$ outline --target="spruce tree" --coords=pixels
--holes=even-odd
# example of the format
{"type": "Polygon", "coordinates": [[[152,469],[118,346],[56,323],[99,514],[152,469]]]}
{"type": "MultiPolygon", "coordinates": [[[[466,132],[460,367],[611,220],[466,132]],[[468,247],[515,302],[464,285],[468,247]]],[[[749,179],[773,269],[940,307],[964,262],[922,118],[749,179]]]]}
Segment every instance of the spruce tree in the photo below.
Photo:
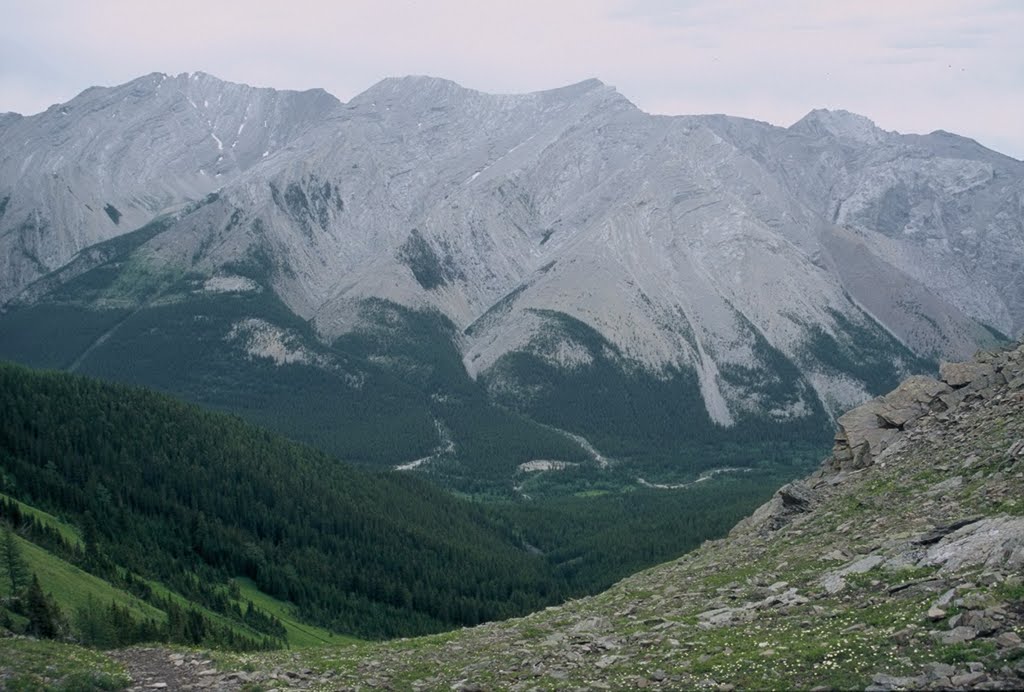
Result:
{"type": "Polygon", "coordinates": [[[56,606],[52,601],[43,591],[37,576],[34,574],[27,590],[25,611],[29,620],[28,627],[29,633],[42,638],[56,638],[59,632],[59,612],[56,606]]]}
{"type": "Polygon", "coordinates": [[[16,541],[13,530],[8,524],[4,523],[3,538],[0,548],[3,565],[10,588],[11,596],[17,596],[22,588],[26,585],[28,571],[19,547],[16,541]]]}

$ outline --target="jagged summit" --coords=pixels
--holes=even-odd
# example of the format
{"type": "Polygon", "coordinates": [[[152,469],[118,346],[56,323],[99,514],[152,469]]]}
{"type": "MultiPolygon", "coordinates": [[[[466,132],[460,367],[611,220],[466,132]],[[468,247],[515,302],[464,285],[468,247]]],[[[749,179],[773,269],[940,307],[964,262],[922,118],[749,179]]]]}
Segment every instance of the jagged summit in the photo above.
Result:
{"type": "Polygon", "coordinates": [[[868,144],[876,144],[884,140],[888,133],[878,128],[872,120],[864,116],[844,110],[814,109],[790,127],[790,130],[814,136],[830,136],[840,139],[847,139],[868,144]]]}
{"type": "Polygon", "coordinates": [[[401,101],[405,104],[418,102],[431,103],[436,107],[451,108],[455,103],[469,99],[502,103],[535,100],[557,102],[566,102],[597,94],[623,101],[627,101],[615,88],[607,85],[597,78],[590,78],[567,86],[529,93],[491,93],[465,87],[452,80],[424,75],[411,75],[400,77],[387,77],[351,99],[348,105],[355,105],[379,102],[393,103],[401,101]]]}
{"type": "Polygon", "coordinates": [[[606,84],[598,78],[591,77],[565,86],[542,91],[537,93],[552,95],[557,94],[566,95],[587,93],[595,90],[602,89],[614,91],[615,88],[606,84]]]}
{"type": "Polygon", "coordinates": [[[464,87],[452,80],[425,75],[409,75],[400,77],[387,77],[373,85],[350,100],[349,105],[391,98],[422,97],[437,100],[441,100],[455,96],[481,93],[464,87]]]}
{"type": "Polygon", "coordinates": [[[5,210],[0,215],[0,296],[8,297],[11,288],[66,263],[76,252],[97,242],[134,230],[161,214],[198,200],[222,187],[317,124],[338,107],[339,101],[322,90],[298,92],[249,87],[198,74],[171,76],[154,73],[115,87],[95,87],[35,115],[4,120],[0,132],[0,196],[5,210]]]}

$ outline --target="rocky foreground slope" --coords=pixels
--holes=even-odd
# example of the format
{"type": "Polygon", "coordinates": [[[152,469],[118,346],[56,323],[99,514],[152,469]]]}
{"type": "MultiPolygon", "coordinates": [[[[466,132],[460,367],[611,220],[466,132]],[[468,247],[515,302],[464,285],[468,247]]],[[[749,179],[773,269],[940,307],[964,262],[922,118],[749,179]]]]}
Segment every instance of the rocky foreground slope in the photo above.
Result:
{"type": "Polygon", "coordinates": [[[120,653],[140,689],[160,683],[159,670],[193,669],[196,675],[175,678],[177,685],[228,689],[249,686],[322,689],[484,689],[764,688],[859,689],[936,688],[1014,689],[1024,682],[1024,346],[978,355],[973,363],[943,366],[941,381],[918,378],[842,417],[834,454],[810,477],[787,485],[728,536],[679,559],[628,578],[605,593],[518,619],[426,638],[289,653],[215,657],[219,671],[198,657],[154,651],[120,653]]]}

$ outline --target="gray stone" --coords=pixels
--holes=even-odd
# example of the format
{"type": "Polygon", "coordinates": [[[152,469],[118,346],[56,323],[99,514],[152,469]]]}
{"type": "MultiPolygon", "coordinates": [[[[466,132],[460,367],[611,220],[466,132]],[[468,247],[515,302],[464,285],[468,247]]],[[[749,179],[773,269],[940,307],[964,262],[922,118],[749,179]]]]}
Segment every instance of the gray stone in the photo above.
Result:
{"type": "Polygon", "coordinates": [[[985,611],[969,611],[963,615],[961,622],[963,625],[971,627],[975,629],[979,636],[985,636],[993,633],[1000,629],[1000,624],[985,611]]]}
{"type": "Polygon", "coordinates": [[[1014,517],[992,517],[970,524],[946,536],[930,548],[920,562],[919,566],[940,566],[940,572],[951,572],[967,567],[986,567],[1014,571],[1024,569],[1024,518],[1014,517]]]}
{"type": "Polygon", "coordinates": [[[994,370],[991,364],[972,362],[955,363],[943,362],[940,365],[940,379],[951,387],[956,388],[963,387],[980,378],[993,374],[994,370]]]}
{"type": "Polygon", "coordinates": [[[950,387],[942,382],[926,376],[916,375],[906,379],[894,390],[883,397],[882,405],[878,413],[889,426],[900,428],[928,413],[932,410],[932,403],[936,397],[950,391],[950,387]]]}
{"type": "Polygon", "coordinates": [[[888,394],[870,401],[840,416],[838,420],[839,430],[835,437],[833,456],[837,470],[855,470],[871,465],[875,457],[882,453],[894,440],[902,429],[933,410],[938,397],[951,393],[950,386],[926,376],[914,376],[909,378],[888,394]]]}
{"type": "Polygon", "coordinates": [[[487,692],[487,688],[483,685],[479,683],[463,680],[452,685],[450,689],[454,690],[456,692],[487,692]]]}
{"type": "Polygon", "coordinates": [[[583,633],[588,633],[609,629],[609,622],[607,618],[597,617],[590,617],[577,622],[569,631],[576,634],[583,633]]]}
{"type": "Polygon", "coordinates": [[[963,643],[974,640],[977,636],[977,631],[973,628],[965,626],[958,626],[946,632],[940,632],[936,634],[935,638],[943,644],[950,645],[963,643]]]}
{"type": "Polygon", "coordinates": [[[722,607],[698,614],[698,626],[707,629],[718,627],[747,623],[753,620],[754,615],[753,611],[746,608],[740,608],[722,607]]]}
{"type": "Polygon", "coordinates": [[[849,458],[848,462],[840,466],[840,470],[856,470],[871,465],[874,455],[882,451],[888,443],[898,432],[896,428],[885,423],[880,414],[883,408],[882,399],[875,399],[842,415],[837,421],[842,433],[837,435],[834,454],[838,457],[849,458]]]}
{"type": "Polygon", "coordinates": [[[899,676],[895,676],[887,674],[875,674],[872,678],[872,685],[865,688],[865,692],[887,692],[893,690],[915,689],[924,683],[924,677],[899,676]]]}
{"type": "Polygon", "coordinates": [[[840,569],[827,573],[820,578],[820,582],[827,593],[832,594],[837,593],[845,588],[845,580],[842,578],[850,574],[860,574],[865,573],[881,565],[886,559],[878,555],[870,555],[854,562],[840,569]]]}
{"type": "Polygon", "coordinates": [[[783,486],[778,492],[784,507],[788,510],[798,513],[810,511],[818,501],[817,494],[803,482],[799,481],[794,481],[783,486]]]}
{"type": "Polygon", "coordinates": [[[988,680],[988,676],[984,673],[976,672],[974,673],[966,673],[952,676],[950,679],[952,686],[957,689],[965,689],[986,681],[988,680]]]}
{"type": "Polygon", "coordinates": [[[1022,646],[1022,638],[1014,632],[1010,631],[1006,631],[998,635],[995,639],[996,643],[1001,647],[1010,649],[1017,648],[1022,646]]]}
{"type": "Polygon", "coordinates": [[[966,518],[947,524],[938,526],[913,540],[912,543],[916,545],[931,545],[938,542],[951,533],[981,520],[983,516],[974,516],[966,518]]]}
{"type": "Polygon", "coordinates": [[[933,662],[925,665],[923,669],[925,676],[932,680],[933,680],[945,677],[950,677],[956,673],[956,669],[951,665],[939,662],[933,662]]]}
{"type": "Polygon", "coordinates": [[[924,494],[931,496],[938,496],[945,495],[963,486],[964,480],[962,476],[953,476],[935,484],[928,489],[924,494]]]}

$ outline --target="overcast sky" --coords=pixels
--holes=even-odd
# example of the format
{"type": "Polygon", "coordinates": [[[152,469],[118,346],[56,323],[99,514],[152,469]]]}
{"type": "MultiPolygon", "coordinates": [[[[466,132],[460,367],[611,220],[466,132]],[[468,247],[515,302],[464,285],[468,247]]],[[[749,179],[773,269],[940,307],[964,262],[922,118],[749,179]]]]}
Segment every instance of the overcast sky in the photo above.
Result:
{"type": "Polygon", "coordinates": [[[952,131],[1024,160],[1024,0],[431,0],[87,0],[0,0],[0,110],[31,114],[68,99],[89,86],[118,84],[153,71],[173,74],[201,70],[227,80],[280,88],[322,87],[345,101],[387,75],[426,74],[455,80],[465,86],[489,92],[521,92],[552,88],[595,76],[613,86],[644,110],[664,114],[728,113],[788,126],[814,107],[840,108],[867,115],[883,128],[907,132],[952,131]]]}

